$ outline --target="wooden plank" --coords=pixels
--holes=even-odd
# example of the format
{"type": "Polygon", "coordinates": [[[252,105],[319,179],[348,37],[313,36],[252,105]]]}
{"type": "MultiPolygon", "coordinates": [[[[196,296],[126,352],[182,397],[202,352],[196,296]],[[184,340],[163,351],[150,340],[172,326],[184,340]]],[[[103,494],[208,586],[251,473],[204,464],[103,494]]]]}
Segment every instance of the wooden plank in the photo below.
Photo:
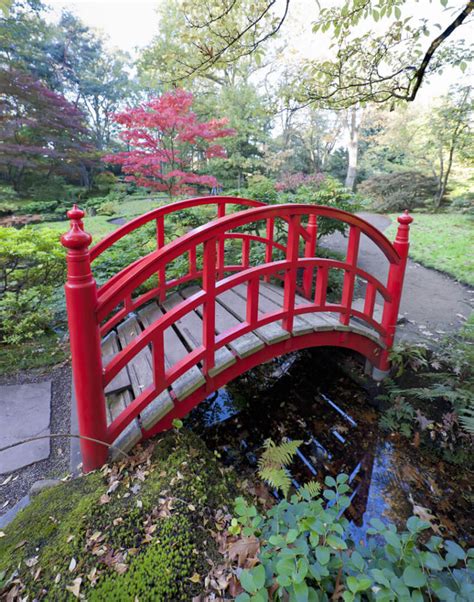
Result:
{"type": "MultiPolygon", "coordinates": [[[[265,283],[261,283],[262,287],[262,291],[259,295],[259,311],[262,313],[268,313],[282,310],[283,306],[283,297],[282,297],[277,300],[265,295],[264,293],[265,283]]],[[[297,336],[307,334],[313,331],[313,326],[302,317],[295,315],[294,320],[292,333],[297,336]]],[[[244,299],[247,297],[247,285],[242,284],[237,286],[233,289],[244,299]]]]}
{"type": "MultiPolygon", "coordinates": [[[[203,337],[203,323],[201,318],[193,309],[176,322],[175,326],[191,350],[198,348],[202,345],[203,337]]],[[[226,347],[218,349],[215,355],[215,366],[209,372],[210,376],[214,376],[222,371],[236,362],[236,358],[226,347]]],[[[183,301],[183,297],[176,293],[174,293],[162,304],[167,312],[183,301]]]]}
{"type": "MultiPolygon", "coordinates": [[[[205,379],[198,366],[192,366],[187,372],[175,380],[172,384],[172,389],[179,401],[184,399],[205,383],[205,379]]],[[[171,368],[177,363],[188,355],[188,351],[172,327],[165,329],[164,336],[165,364],[166,368],[171,368]]],[[[155,322],[164,315],[163,310],[154,302],[141,309],[138,313],[139,317],[146,328],[155,322]]]]}
{"type": "MultiPolygon", "coordinates": [[[[107,365],[119,351],[118,341],[116,332],[112,331],[103,339],[101,343],[103,366],[106,367],[107,365]]],[[[122,391],[131,386],[130,378],[126,367],[120,371],[106,387],[104,393],[108,395],[122,391]]]]}
{"type": "MultiPolygon", "coordinates": [[[[263,341],[253,333],[250,332],[234,340],[227,345],[242,359],[265,347],[263,341]]],[[[228,330],[237,326],[243,322],[238,319],[223,306],[219,303],[216,303],[216,331],[220,334],[224,333],[228,330]]],[[[184,298],[188,298],[201,290],[199,286],[193,285],[180,292],[184,298]]],[[[200,314],[200,308],[197,308],[197,313],[200,314]]]]}
{"type": "MultiPolygon", "coordinates": [[[[246,315],[246,300],[231,289],[221,294],[217,299],[229,312],[233,314],[241,321],[245,321],[246,315]]],[[[275,322],[255,329],[255,333],[263,339],[268,344],[277,343],[290,337],[290,333],[282,328],[283,327],[279,324],[275,322]]]]}
{"type": "MultiPolygon", "coordinates": [[[[336,317],[331,315],[327,312],[311,312],[301,316],[306,322],[310,324],[315,331],[327,331],[335,329],[339,323],[336,317]]],[[[283,301],[283,288],[270,283],[262,283],[260,290],[260,294],[282,305],[283,301]]],[[[310,303],[307,299],[296,294],[295,299],[295,303],[298,305],[306,305],[310,303]]]]}
{"type": "MultiPolygon", "coordinates": [[[[128,364],[128,368],[134,396],[137,397],[147,388],[153,383],[153,373],[151,351],[147,348],[143,348],[128,364]]],[[[169,393],[166,389],[158,395],[140,414],[140,418],[143,428],[148,429],[152,427],[155,423],[172,409],[173,403],[169,393]]],[[[133,316],[131,316],[117,327],[118,334],[121,345],[125,347],[142,332],[137,319],[133,316]]]]}
{"type": "Polygon", "coordinates": [[[124,456],[120,452],[128,452],[142,439],[142,433],[138,419],[134,419],[115,440],[112,447],[109,450],[109,460],[114,461],[125,460],[124,456]]]}

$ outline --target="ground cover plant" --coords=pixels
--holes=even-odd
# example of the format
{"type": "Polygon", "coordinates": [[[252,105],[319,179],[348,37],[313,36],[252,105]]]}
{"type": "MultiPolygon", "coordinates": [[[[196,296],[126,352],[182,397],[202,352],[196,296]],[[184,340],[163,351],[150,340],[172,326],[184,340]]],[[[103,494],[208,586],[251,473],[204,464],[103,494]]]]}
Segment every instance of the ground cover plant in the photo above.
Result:
{"type": "Polygon", "coordinates": [[[459,333],[446,338],[440,346],[434,350],[410,345],[402,345],[394,348],[392,354],[393,378],[385,383],[386,392],[378,397],[386,405],[381,420],[382,427],[388,430],[399,432],[417,446],[424,446],[447,461],[472,468],[474,441],[474,372],[474,316],[473,315],[459,333]]]}
{"type": "MultiPolygon", "coordinates": [[[[414,225],[411,230],[410,237],[410,256],[414,259],[427,267],[434,268],[443,272],[470,286],[474,286],[474,262],[473,255],[468,250],[474,248],[474,221],[471,215],[459,213],[440,213],[436,214],[422,213],[416,213],[414,225]]],[[[396,230],[396,215],[391,215],[393,223],[384,233],[391,239],[395,237],[396,230]]]]}

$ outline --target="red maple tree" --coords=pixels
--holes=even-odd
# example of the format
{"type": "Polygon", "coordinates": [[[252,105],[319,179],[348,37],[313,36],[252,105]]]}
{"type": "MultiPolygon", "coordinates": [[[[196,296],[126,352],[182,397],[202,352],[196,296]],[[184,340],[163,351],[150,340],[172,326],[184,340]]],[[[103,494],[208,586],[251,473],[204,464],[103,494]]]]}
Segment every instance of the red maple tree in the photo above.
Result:
{"type": "Polygon", "coordinates": [[[139,106],[114,115],[115,122],[126,127],[119,136],[132,150],[105,156],[103,160],[113,164],[120,165],[126,176],[125,180],[159,191],[166,191],[170,196],[190,192],[196,184],[211,187],[218,186],[215,176],[198,173],[206,163],[207,159],[226,156],[225,150],[220,144],[211,144],[217,139],[235,135],[235,130],[227,127],[228,119],[213,119],[207,122],[199,121],[192,109],[193,95],[181,89],[176,89],[139,106]]]}

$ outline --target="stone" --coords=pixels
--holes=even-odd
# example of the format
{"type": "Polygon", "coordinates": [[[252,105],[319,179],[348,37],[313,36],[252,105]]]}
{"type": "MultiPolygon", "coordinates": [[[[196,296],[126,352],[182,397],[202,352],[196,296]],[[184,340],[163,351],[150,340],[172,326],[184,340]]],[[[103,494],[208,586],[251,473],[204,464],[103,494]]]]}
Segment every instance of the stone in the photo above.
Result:
{"type": "MultiPolygon", "coordinates": [[[[50,435],[51,392],[51,380],[38,383],[0,386],[0,449],[33,437],[50,435]]],[[[10,473],[29,465],[47,458],[50,453],[50,438],[44,438],[22,444],[7,450],[0,452],[0,474],[10,473]]]]}
{"type": "Polygon", "coordinates": [[[42,480],[35,481],[31,487],[28,495],[32,498],[34,497],[43,491],[54,487],[60,484],[62,482],[58,479],[40,479],[42,480]]]}

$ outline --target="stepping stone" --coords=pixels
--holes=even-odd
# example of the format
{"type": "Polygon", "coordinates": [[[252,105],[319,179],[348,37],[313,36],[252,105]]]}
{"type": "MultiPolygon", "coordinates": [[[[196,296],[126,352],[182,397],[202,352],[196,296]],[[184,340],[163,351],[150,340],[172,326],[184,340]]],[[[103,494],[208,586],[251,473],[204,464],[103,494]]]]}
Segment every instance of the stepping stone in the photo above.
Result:
{"type": "MultiPolygon", "coordinates": [[[[50,435],[51,381],[19,385],[8,385],[0,387],[0,448],[5,447],[32,437],[50,435]]],[[[0,474],[10,473],[29,465],[47,458],[50,453],[50,438],[46,438],[22,444],[13,448],[0,452],[0,474]]]]}

